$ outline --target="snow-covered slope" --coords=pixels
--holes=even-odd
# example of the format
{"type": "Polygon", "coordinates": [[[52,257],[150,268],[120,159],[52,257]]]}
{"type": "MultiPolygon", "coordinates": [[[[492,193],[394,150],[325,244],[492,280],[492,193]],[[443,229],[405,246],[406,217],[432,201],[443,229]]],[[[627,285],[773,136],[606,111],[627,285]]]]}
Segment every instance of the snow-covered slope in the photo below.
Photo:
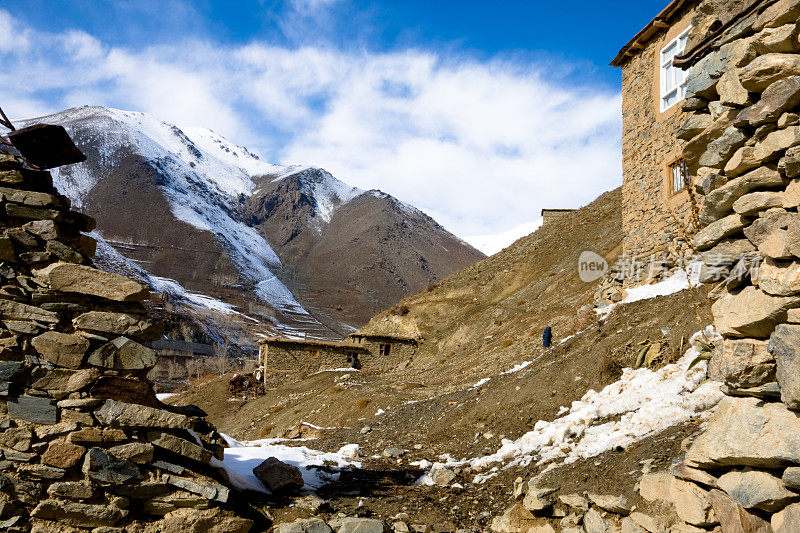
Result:
{"type": "Polygon", "coordinates": [[[88,157],[86,162],[53,170],[55,184],[77,207],[98,219],[98,234],[126,258],[147,272],[151,280],[171,279],[191,295],[206,295],[272,324],[284,333],[300,332],[325,335],[345,331],[396,300],[480,258],[480,254],[410,206],[381,193],[375,195],[347,185],[323,169],[307,166],[281,166],[265,162],[246,148],[230,142],[211,130],[191,127],[180,128],[143,113],[86,106],[27,121],[62,124],[88,157]]]}

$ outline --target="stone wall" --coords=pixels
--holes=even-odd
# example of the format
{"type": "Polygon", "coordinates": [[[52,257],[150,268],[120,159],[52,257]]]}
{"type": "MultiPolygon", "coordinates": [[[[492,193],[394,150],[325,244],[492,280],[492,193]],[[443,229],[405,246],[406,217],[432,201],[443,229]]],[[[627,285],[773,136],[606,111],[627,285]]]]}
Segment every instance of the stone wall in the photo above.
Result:
{"type": "Polygon", "coordinates": [[[0,531],[123,531],[189,531],[248,531],[254,522],[233,516],[230,511],[245,512],[243,502],[233,503],[226,476],[214,466],[223,456],[223,441],[198,408],[165,406],[158,401],[146,375],[156,362],[156,353],[142,344],[158,336],[160,329],[141,302],[149,296],[146,289],[132,280],[91,267],[95,242],[81,232],[93,229],[94,220],[71,210],[69,200],[53,189],[50,173],[29,168],[21,158],[0,151],[0,424],[0,531]]]}
{"type": "Polygon", "coordinates": [[[685,248],[685,240],[675,219],[687,225],[688,195],[685,191],[672,195],[670,165],[681,157],[680,146],[675,138],[675,130],[687,118],[679,103],[662,113],[660,109],[660,51],[667,43],[689,27],[692,12],[687,8],[681,17],[669,28],[647,42],[645,48],[622,65],[623,125],[622,154],[623,158],[623,222],[623,255],[648,256],[655,253],[668,252],[676,256],[685,248]]]}
{"type": "MultiPolygon", "coordinates": [[[[692,243],[706,258],[727,256],[736,260],[706,261],[706,267],[720,269],[727,277],[710,291],[715,327],[722,337],[715,345],[709,368],[711,378],[724,383],[726,395],[711,418],[706,431],[694,441],[684,458],[673,466],[672,498],[681,519],[694,526],[711,527],[719,524],[723,531],[800,532],[800,388],[800,154],[800,47],[797,22],[800,15],[800,0],[761,2],[766,7],[740,20],[716,39],[716,46],[693,67],[689,81],[690,97],[683,108],[693,110],[677,134],[683,141],[683,157],[700,178],[697,189],[705,195],[701,210],[702,229],[692,243]]],[[[695,27],[705,27],[719,1],[707,0],[702,7],[704,20],[696,20],[695,27]]]]}
{"type": "Polygon", "coordinates": [[[366,359],[364,350],[355,346],[350,349],[344,346],[338,347],[300,343],[288,342],[269,342],[261,345],[261,362],[267,375],[276,374],[288,378],[305,377],[321,370],[330,369],[349,368],[353,367],[353,354],[357,355],[359,365],[363,365],[366,359]]]}

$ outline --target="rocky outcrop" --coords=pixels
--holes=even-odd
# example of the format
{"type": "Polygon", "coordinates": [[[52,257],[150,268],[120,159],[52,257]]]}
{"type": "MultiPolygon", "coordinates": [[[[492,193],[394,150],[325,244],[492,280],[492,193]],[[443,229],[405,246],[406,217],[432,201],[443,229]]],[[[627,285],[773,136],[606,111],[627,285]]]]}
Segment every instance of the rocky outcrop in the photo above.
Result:
{"type": "Polygon", "coordinates": [[[70,209],[70,202],[53,188],[49,173],[29,168],[21,158],[0,152],[0,227],[0,277],[0,457],[0,528],[9,531],[121,528],[139,531],[249,531],[253,522],[224,510],[235,505],[225,475],[214,466],[223,456],[223,439],[196,410],[171,408],[159,402],[146,375],[156,362],[155,353],[143,344],[158,337],[160,330],[142,305],[149,292],[135,281],[97,269],[92,265],[93,241],[83,233],[93,228],[94,220],[70,209]]]}
{"type": "MultiPolygon", "coordinates": [[[[683,159],[695,175],[708,177],[697,182],[695,192],[703,196],[700,222],[704,227],[693,238],[697,250],[706,250],[723,241],[745,253],[746,275],[723,280],[712,291],[714,324],[724,340],[713,351],[709,369],[712,378],[724,382],[728,396],[719,403],[706,428],[671,470],[673,477],[669,498],[686,527],[720,527],[722,531],[790,531],[798,525],[798,466],[800,457],[800,351],[800,298],[800,186],[794,178],[800,174],[800,128],[797,124],[800,101],[800,45],[796,21],[800,4],[795,0],[781,0],[746,17],[717,35],[688,76],[692,103],[683,109],[691,114],[676,136],[683,142],[683,159]],[[730,116],[730,124],[721,129],[721,121],[730,116]]],[[[697,11],[705,18],[725,20],[725,2],[704,0],[697,11]]],[[[656,498],[657,488],[642,480],[642,496],[656,498]]],[[[708,257],[702,257],[707,266],[714,266],[708,257]]],[[[698,18],[694,27],[704,27],[698,18]]]]}

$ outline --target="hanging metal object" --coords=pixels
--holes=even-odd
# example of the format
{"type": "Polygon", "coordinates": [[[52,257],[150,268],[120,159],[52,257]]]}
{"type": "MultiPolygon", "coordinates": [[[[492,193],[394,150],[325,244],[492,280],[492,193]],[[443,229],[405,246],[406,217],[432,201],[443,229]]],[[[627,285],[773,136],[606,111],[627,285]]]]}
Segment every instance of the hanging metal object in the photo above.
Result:
{"type": "Polygon", "coordinates": [[[64,128],[60,125],[42,124],[37,124],[20,129],[16,129],[0,108],[0,124],[11,130],[7,135],[10,142],[30,164],[42,169],[47,169],[85,161],[86,157],[74,143],[64,128]]]}

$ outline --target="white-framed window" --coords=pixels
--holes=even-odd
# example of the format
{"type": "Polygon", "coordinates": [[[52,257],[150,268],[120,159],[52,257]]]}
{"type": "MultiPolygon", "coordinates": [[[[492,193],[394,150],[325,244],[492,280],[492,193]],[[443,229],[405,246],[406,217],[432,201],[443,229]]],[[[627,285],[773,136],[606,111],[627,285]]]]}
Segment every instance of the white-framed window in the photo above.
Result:
{"type": "Polygon", "coordinates": [[[681,69],[673,66],[673,59],[684,52],[691,27],[685,30],[677,37],[668,43],[660,52],[660,104],[661,112],[665,111],[685,98],[686,90],[687,71],[681,69]]]}

